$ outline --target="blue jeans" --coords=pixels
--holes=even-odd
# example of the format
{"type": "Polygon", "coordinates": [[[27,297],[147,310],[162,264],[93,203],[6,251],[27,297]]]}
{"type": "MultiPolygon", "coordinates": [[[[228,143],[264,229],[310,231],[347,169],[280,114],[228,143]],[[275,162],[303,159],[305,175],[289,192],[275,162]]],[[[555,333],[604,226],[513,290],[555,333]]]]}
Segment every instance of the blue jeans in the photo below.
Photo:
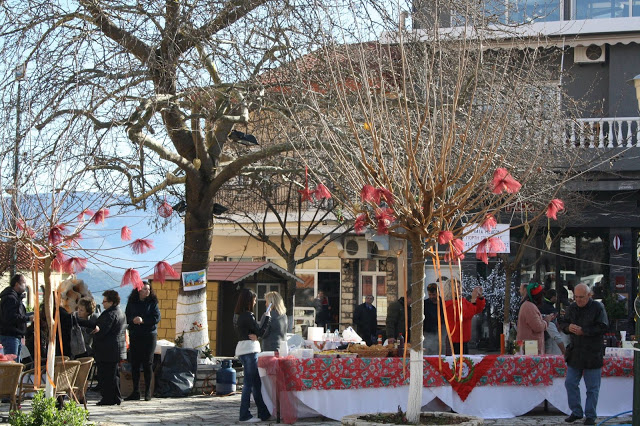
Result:
{"type": "Polygon", "coordinates": [[[568,404],[572,415],[579,417],[583,417],[583,410],[581,404],[581,398],[579,384],[583,376],[586,388],[586,398],[584,414],[588,418],[597,418],[596,410],[601,380],[601,369],[578,369],[568,366],[565,382],[565,387],[567,392],[568,404]]]}
{"type": "Polygon", "coordinates": [[[252,394],[258,409],[258,416],[261,420],[265,420],[269,418],[270,414],[263,400],[261,392],[261,380],[258,372],[257,357],[257,352],[238,356],[244,368],[244,377],[243,388],[241,396],[240,413],[239,421],[249,420],[253,417],[249,410],[250,402],[250,398],[252,394]]]}
{"type": "Polygon", "coordinates": [[[2,344],[4,353],[5,355],[12,354],[17,355],[16,362],[20,362],[21,342],[21,338],[12,336],[0,336],[0,344],[2,344]]]}

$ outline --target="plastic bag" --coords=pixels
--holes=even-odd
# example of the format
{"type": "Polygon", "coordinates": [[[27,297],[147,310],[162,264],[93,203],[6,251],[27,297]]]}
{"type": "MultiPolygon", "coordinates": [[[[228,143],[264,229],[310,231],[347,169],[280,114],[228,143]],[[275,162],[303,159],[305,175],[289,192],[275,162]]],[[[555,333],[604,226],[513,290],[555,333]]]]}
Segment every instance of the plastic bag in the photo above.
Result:
{"type": "Polygon", "coordinates": [[[351,326],[349,326],[342,332],[343,340],[342,338],[343,341],[354,342],[360,342],[363,340],[355,331],[351,326]]]}
{"type": "Polygon", "coordinates": [[[156,378],[155,396],[162,397],[183,397],[189,395],[194,386],[197,369],[197,362],[198,352],[196,349],[180,348],[171,348],[166,351],[165,357],[162,362],[159,374],[156,378]]]}

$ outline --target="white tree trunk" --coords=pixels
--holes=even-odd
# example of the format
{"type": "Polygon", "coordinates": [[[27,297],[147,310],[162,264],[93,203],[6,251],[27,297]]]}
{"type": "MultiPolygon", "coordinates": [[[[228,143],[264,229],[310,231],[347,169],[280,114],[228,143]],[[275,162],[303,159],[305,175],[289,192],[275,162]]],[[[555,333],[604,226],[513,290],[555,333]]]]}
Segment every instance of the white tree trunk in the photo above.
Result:
{"type": "Polygon", "coordinates": [[[412,348],[410,351],[410,372],[409,395],[407,409],[407,420],[411,423],[415,424],[419,423],[422,404],[423,380],[423,351],[422,344],[416,348],[419,350],[414,350],[412,344],[412,348]]]}
{"type": "Polygon", "coordinates": [[[45,397],[50,398],[54,396],[54,388],[52,384],[54,378],[55,358],[55,347],[56,349],[55,340],[52,344],[51,339],[50,339],[47,351],[46,373],[45,376],[45,397]]]}
{"type": "Polygon", "coordinates": [[[194,291],[193,294],[178,294],[176,310],[176,337],[184,336],[183,348],[194,348],[201,351],[205,346],[209,344],[209,338],[207,316],[206,291],[194,291]]]}

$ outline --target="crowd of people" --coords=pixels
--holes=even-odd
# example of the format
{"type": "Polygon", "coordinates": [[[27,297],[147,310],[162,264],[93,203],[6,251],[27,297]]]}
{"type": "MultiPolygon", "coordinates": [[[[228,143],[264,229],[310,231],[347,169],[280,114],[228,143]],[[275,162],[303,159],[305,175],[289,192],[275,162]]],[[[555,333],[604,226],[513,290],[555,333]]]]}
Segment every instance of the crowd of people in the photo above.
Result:
{"type": "MultiPolygon", "coordinates": [[[[114,289],[103,292],[102,311],[98,316],[95,300],[84,297],[78,300],[76,311],[68,312],[62,305],[58,309],[58,315],[60,338],[56,338],[56,355],[77,358],[89,356],[94,357],[97,370],[98,388],[101,394],[101,398],[97,405],[120,405],[123,399],[121,394],[118,366],[123,360],[128,360],[132,367],[133,393],[124,400],[141,399],[138,390],[140,371],[142,367],[145,380],[145,400],[150,400],[152,396],[149,387],[151,380],[151,365],[157,337],[157,325],[160,321],[160,313],[157,296],[146,280],[140,290],[133,289],[129,297],[125,315],[120,308],[120,296],[114,289]],[[73,351],[72,338],[73,327],[80,327],[82,344],[83,351],[73,351]],[[126,332],[127,327],[129,332],[130,344],[127,351],[126,332]]],[[[46,360],[49,341],[49,326],[42,305],[39,324],[33,324],[33,312],[26,312],[26,307],[22,300],[26,294],[26,279],[22,274],[16,274],[10,281],[10,285],[0,293],[0,340],[5,355],[15,355],[17,362],[21,361],[22,343],[23,338],[30,354],[35,354],[36,346],[40,348],[41,360],[46,360]],[[35,340],[35,329],[38,325],[40,339],[37,346],[35,340]]]]}

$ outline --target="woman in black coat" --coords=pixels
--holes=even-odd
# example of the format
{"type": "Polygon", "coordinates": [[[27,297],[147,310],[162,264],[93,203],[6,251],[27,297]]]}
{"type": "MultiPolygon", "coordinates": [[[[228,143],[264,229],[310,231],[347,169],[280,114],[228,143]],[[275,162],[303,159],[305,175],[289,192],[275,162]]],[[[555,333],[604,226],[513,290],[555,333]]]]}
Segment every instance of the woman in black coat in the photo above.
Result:
{"type": "Polygon", "coordinates": [[[260,345],[257,339],[262,336],[269,326],[271,319],[269,310],[267,310],[262,326],[258,324],[253,313],[256,303],[256,294],[251,290],[244,288],[240,293],[234,312],[233,322],[238,339],[235,354],[243,365],[244,371],[244,379],[241,399],[239,419],[241,423],[252,423],[266,420],[271,416],[263,400],[261,390],[261,381],[258,371],[258,354],[260,350],[260,345]],[[249,408],[252,394],[257,407],[259,420],[251,415],[249,408]]]}
{"type": "Polygon", "coordinates": [[[144,281],[141,290],[134,289],[129,297],[125,313],[128,325],[130,342],[129,359],[132,371],[133,393],[124,400],[140,400],[139,386],[140,366],[143,368],[145,384],[145,401],[151,400],[150,386],[152,377],[152,363],[157,340],[157,325],[161,318],[157,296],[148,282],[144,281]]]}
{"type": "Polygon", "coordinates": [[[98,373],[98,377],[102,398],[96,405],[117,405],[121,403],[120,385],[117,367],[120,361],[126,358],[126,350],[125,331],[126,321],[123,312],[119,309],[120,297],[115,290],[108,290],[103,293],[103,304],[104,310],[97,320],[94,332],[93,346],[98,373]]]}

